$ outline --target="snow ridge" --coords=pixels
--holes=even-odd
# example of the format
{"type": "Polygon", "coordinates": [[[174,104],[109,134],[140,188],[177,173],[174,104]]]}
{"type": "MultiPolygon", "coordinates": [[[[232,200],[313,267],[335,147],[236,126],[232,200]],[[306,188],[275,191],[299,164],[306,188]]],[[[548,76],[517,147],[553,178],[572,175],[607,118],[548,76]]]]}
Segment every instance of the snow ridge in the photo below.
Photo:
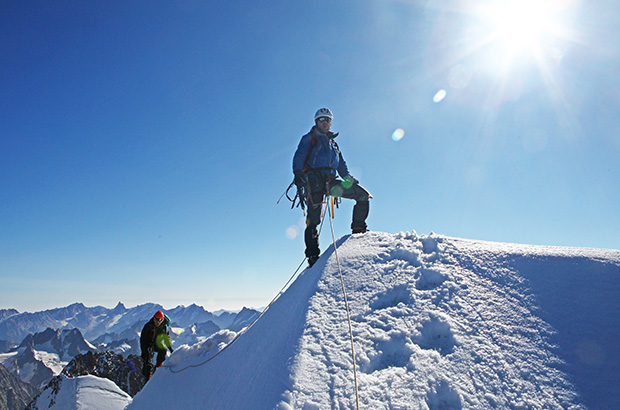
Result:
{"type": "Polygon", "coordinates": [[[131,401],[131,397],[124,392],[110,380],[89,375],[73,378],[69,378],[62,376],[54,379],[53,384],[46,389],[34,400],[28,405],[27,410],[41,410],[45,409],[54,410],[81,410],[86,409],[109,410],[123,410],[131,401]]]}
{"type": "MultiPolygon", "coordinates": [[[[620,251],[538,247],[463,240],[436,235],[418,236],[415,232],[392,234],[374,232],[345,237],[336,241],[348,297],[357,357],[360,407],[378,409],[485,409],[612,408],[620,402],[617,387],[620,361],[615,352],[620,351],[619,333],[620,251]],[[594,277],[597,292],[588,296],[583,290],[594,277]],[[561,314],[566,311],[574,313],[571,318],[561,314]],[[587,314],[591,304],[594,315],[587,314]]],[[[312,268],[305,270],[252,328],[208,364],[177,373],[159,370],[127,410],[177,408],[234,409],[355,409],[352,361],[345,307],[333,245],[312,268]]],[[[178,348],[169,360],[178,368],[197,362],[223,346],[232,335],[218,335],[219,339],[201,346],[178,348]]]]}

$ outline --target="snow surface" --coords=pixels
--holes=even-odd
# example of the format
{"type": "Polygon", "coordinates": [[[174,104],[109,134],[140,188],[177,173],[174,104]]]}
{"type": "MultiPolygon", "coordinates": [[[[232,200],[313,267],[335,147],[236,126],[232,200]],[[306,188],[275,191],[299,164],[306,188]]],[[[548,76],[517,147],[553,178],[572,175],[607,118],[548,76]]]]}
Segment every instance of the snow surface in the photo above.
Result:
{"type": "Polygon", "coordinates": [[[54,376],[59,375],[63,368],[67,365],[71,358],[68,360],[61,360],[58,354],[49,352],[44,350],[35,350],[35,358],[40,361],[48,368],[53,372],[54,376]]]}
{"type": "Polygon", "coordinates": [[[414,232],[394,234],[371,232],[362,235],[346,236],[337,240],[337,255],[331,245],[312,269],[305,269],[256,324],[222,351],[238,335],[228,329],[197,345],[179,347],[126,409],[130,410],[173,409],[355,409],[356,401],[351,343],[338,267],[340,261],[350,308],[355,349],[360,409],[609,409],[620,407],[620,251],[532,246],[474,241],[436,235],[420,236],[414,232]]]}
{"type": "Polygon", "coordinates": [[[43,391],[36,401],[34,408],[41,410],[45,409],[56,410],[123,410],[131,401],[131,397],[110,380],[90,375],[73,378],[62,377],[59,382],[56,389],[49,388],[43,391]]]}
{"type": "Polygon", "coordinates": [[[20,349],[6,353],[0,353],[0,363],[8,369],[12,368],[11,362],[13,362],[16,357],[22,353],[26,349],[24,348],[20,348],[20,349]]]}

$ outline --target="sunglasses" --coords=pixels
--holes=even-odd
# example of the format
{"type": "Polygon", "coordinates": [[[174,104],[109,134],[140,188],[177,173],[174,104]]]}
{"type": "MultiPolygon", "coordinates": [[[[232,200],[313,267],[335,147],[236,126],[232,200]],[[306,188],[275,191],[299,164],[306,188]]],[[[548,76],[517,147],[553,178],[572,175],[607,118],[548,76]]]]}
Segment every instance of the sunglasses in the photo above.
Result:
{"type": "Polygon", "coordinates": [[[154,322],[159,325],[160,324],[163,322],[163,319],[160,319],[156,318],[155,317],[154,322]]]}
{"type": "Polygon", "coordinates": [[[327,117],[319,117],[317,120],[321,122],[331,122],[332,120],[331,118],[327,117]]]}

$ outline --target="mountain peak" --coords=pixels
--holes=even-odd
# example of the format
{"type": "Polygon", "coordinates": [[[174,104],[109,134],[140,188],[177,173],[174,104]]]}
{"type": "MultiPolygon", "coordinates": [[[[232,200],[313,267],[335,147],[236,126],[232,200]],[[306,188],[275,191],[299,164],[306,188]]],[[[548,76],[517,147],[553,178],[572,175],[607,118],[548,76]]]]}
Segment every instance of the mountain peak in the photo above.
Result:
{"type": "Polygon", "coordinates": [[[19,314],[19,313],[20,312],[15,309],[9,308],[11,309],[0,309],[0,320],[3,320],[14,315],[19,314]]]}
{"type": "Polygon", "coordinates": [[[87,308],[86,307],[82,302],[76,302],[72,304],[71,304],[64,309],[66,309],[71,311],[78,312],[82,311],[87,308]]]}
{"type": "Polygon", "coordinates": [[[62,359],[68,359],[81,352],[93,350],[93,347],[86,342],[80,330],[76,328],[72,329],[66,329],[62,330],[58,329],[47,328],[45,331],[38,333],[28,335],[22,342],[19,347],[24,347],[33,348],[37,351],[43,351],[56,354],[62,359]]]}

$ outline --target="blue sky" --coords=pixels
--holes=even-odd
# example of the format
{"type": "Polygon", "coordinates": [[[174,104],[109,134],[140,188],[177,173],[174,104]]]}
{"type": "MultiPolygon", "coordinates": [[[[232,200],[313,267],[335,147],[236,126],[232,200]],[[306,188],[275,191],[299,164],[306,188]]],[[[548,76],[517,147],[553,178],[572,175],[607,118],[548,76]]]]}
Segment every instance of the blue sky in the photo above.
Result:
{"type": "MultiPolygon", "coordinates": [[[[212,310],[266,305],[303,259],[303,238],[286,236],[300,222],[301,210],[276,202],[291,179],[291,159],[300,137],[311,128],[314,111],[323,106],[332,108],[337,139],[352,172],[373,195],[368,228],[386,232],[415,231],[483,240],[546,245],[620,249],[619,185],[620,165],[620,87],[614,79],[620,70],[618,5],[611,1],[552,0],[538,3],[505,1],[304,1],[181,1],[105,1],[3,2],[0,6],[0,252],[1,308],[35,311],[80,301],[88,305],[160,303],[167,307],[195,303],[212,310]]],[[[345,201],[335,213],[335,236],[348,235],[352,204],[345,201]]],[[[320,239],[323,250],[332,240],[326,229],[320,239]]]]}

